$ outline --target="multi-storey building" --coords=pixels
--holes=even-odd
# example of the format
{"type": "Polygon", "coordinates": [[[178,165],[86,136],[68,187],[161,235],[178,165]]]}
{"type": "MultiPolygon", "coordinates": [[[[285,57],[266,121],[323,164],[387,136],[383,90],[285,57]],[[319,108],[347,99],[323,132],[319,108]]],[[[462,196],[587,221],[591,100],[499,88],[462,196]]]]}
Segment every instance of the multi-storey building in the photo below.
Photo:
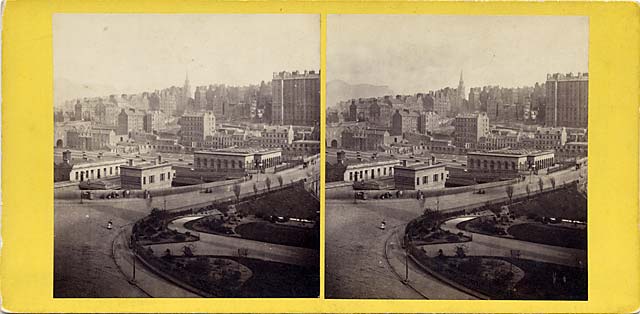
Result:
{"type": "Polygon", "coordinates": [[[542,127],[537,129],[534,136],[534,147],[537,149],[546,149],[559,150],[564,146],[567,141],[567,130],[563,127],[542,127]]]}
{"type": "Polygon", "coordinates": [[[165,125],[165,117],[163,113],[159,111],[153,110],[155,111],[149,111],[144,115],[143,126],[143,130],[148,133],[152,133],[159,130],[163,129],[165,125]]]}
{"type": "Polygon", "coordinates": [[[216,117],[211,111],[203,111],[201,112],[194,112],[186,113],[179,119],[181,142],[184,145],[188,147],[197,147],[204,141],[207,136],[211,136],[215,134],[216,117]]]}
{"type": "Polygon", "coordinates": [[[420,116],[417,112],[406,110],[396,110],[392,118],[392,122],[391,135],[401,135],[404,133],[418,133],[418,121],[420,116]]]}
{"type": "Polygon", "coordinates": [[[341,139],[342,148],[361,151],[378,151],[383,146],[391,144],[391,138],[389,133],[387,130],[356,126],[346,127],[342,132],[341,139]]]}
{"type": "Polygon", "coordinates": [[[481,104],[480,100],[481,88],[474,87],[476,88],[471,88],[469,92],[468,107],[469,111],[473,112],[479,110],[480,110],[480,106],[481,104]]]}
{"type": "Polygon", "coordinates": [[[140,131],[144,129],[144,113],[133,109],[122,109],[118,117],[118,123],[116,131],[116,135],[127,135],[133,131],[140,131]]]}
{"type": "Polygon", "coordinates": [[[295,135],[293,127],[291,125],[287,126],[265,126],[261,133],[259,137],[252,138],[255,144],[261,147],[282,148],[289,145],[293,142],[295,135]]]}
{"type": "Polygon", "coordinates": [[[305,125],[312,126],[318,124],[320,119],[320,75],[314,71],[305,71],[303,74],[296,71],[292,73],[286,72],[274,73],[272,83],[272,94],[273,96],[271,117],[272,123],[282,125],[286,124],[297,125],[305,125]]]}
{"type": "Polygon", "coordinates": [[[465,114],[461,114],[456,117],[453,123],[455,129],[454,136],[454,143],[457,147],[466,149],[475,147],[481,138],[489,136],[489,119],[483,111],[482,113],[465,114]]]}
{"type": "Polygon", "coordinates": [[[546,102],[545,125],[555,127],[555,126],[576,127],[587,127],[588,121],[588,73],[578,73],[576,76],[571,73],[565,75],[557,73],[547,75],[546,88],[546,102]]]}
{"type": "Polygon", "coordinates": [[[431,133],[434,129],[438,128],[440,118],[438,114],[432,111],[425,112],[420,112],[418,119],[418,132],[422,134],[426,134],[431,133]]]}
{"type": "Polygon", "coordinates": [[[219,130],[212,135],[206,137],[203,146],[207,148],[215,149],[219,149],[231,147],[241,147],[246,146],[248,137],[246,132],[242,130],[219,130]]]}
{"type": "Polygon", "coordinates": [[[95,107],[95,121],[100,124],[106,126],[113,127],[117,127],[118,121],[118,116],[121,110],[115,105],[111,103],[107,103],[99,102],[95,107]]]}

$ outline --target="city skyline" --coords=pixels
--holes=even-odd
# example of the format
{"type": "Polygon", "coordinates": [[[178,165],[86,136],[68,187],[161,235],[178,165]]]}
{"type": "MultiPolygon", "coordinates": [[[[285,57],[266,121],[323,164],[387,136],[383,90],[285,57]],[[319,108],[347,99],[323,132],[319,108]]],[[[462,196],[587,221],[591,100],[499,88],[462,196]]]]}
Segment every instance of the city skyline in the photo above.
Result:
{"type": "Polygon", "coordinates": [[[533,86],[536,82],[543,83],[548,73],[588,72],[588,17],[532,16],[435,16],[393,15],[329,15],[327,26],[327,82],[339,80],[352,84],[369,84],[387,86],[397,94],[412,94],[448,87],[456,87],[462,71],[466,88],[498,85],[509,87],[533,86]],[[566,32],[558,32],[559,28],[571,30],[566,32]],[[364,32],[376,36],[361,36],[364,32]]]}
{"type": "Polygon", "coordinates": [[[180,14],[172,15],[150,14],[55,14],[53,20],[54,64],[54,91],[56,104],[70,98],[102,96],[114,93],[119,94],[139,93],[174,86],[182,86],[187,72],[191,86],[218,84],[241,86],[258,84],[271,80],[273,72],[315,70],[320,69],[319,15],[270,15],[266,14],[234,15],[180,14]]]}

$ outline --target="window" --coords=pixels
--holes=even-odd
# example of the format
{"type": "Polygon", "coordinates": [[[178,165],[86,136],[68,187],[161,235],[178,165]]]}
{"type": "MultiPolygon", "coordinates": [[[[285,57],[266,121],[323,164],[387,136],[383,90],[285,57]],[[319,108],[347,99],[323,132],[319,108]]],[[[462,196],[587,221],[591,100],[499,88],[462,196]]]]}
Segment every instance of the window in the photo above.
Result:
{"type": "Polygon", "coordinates": [[[110,167],[109,170],[109,175],[113,175],[113,167],[110,167]]]}
{"type": "Polygon", "coordinates": [[[416,178],[416,185],[420,185],[420,178],[418,178],[420,177],[416,178]]]}
{"type": "Polygon", "coordinates": [[[142,179],[143,179],[142,182],[143,180],[143,185],[146,184],[146,177],[143,176],[142,179]]]}
{"type": "Polygon", "coordinates": [[[387,168],[383,168],[383,175],[385,175],[386,177],[387,173],[387,168]]]}
{"type": "Polygon", "coordinates": [[[165,174],[163,173],[161,174],[160,175],[160,181],[164,181],[165,179],[165,174]]]}
{"type": "Polygon", "coordinates": [[[428,178],[427,180],[428,177],[427,176],[423,176],[423,184],[427,184],[428,182],[428,178]]]}
{"type": "Polygon", "coordinates": [[[75,172],[75,180],[78,180],[79,179],[79,175],[78,172],[75,172]]]}
{"type": "Polygon", "coordinates": [[[171,172],[167,172],[167,179],[170,180],[171,178],[171,172]]]}
{"type": "Polygon", "coordinates": [[[155,180],[155,176],[153,175],[152,175],[150,176],[149,177],[149,181],[150,185],[152,182],[153,184],[155,180]]]}
{"type": "Polygon", "coordinates": [[[349,181],[353,181],[353,172],[349,172],[349,181]]]}
{"type": "Polygon", "coordinates": [[[438,182],[438,176],[439,175],[435,174],[433,176],[433,182],[438,182]]]}
{"type": "Polygon", "coordinates": [[[442,180],[444,180],[444,173],[441,173],[440,178],[442,180]]]}

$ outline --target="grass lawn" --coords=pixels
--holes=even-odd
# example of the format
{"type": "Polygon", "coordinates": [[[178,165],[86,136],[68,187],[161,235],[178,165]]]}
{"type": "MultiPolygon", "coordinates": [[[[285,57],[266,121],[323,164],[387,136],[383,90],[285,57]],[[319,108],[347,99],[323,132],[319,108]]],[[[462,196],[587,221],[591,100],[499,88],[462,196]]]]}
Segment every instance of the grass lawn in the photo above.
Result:
{"type": "Polygon", "coordinates": [[[551,224],[531,223],[512,225],[507,231],[511,235],[515,238],[520,240],[550,245],[586,250],[587,248],[587,229],[576,229],[567,227],[557,226],[551,224]]]}
{"type": "Polygon", "coordinates": [[[576,186],[569,186],[569,187],[548,192],[542,194],[525,201],[514,204],[510,206],[510,211],[519,216],[538,217],[551,217],[562,218],[587,222],[587,199],[581,194],[577,190],[576,186]]]}
{"type": "Polygon", "coordinates": [[[587,270],[560,265],[529,260],[500,257],[474,256],[466,257],[438,257],[432,258],[425,255],[416,256],[421,262],[440,274],[455,282],[468,288],[482,293],[493,299],[508,300],[587,300],[587,270]],[[508,265],[513,263],[513,267],[508,265]]]}
{"type": "Polygon", "coordinates": [[[298,227],[267,222],[249,222],[251,223],[241,224],[235,228],[235,232],[243,238],[265,242],[284,245],[317,249],[319,248],[319,229],[315,228],[308,228],[298,227]]]}
{"type": "Polygon", "coordinates": [[[282,298],[319,297],[319,267],[307,268],[298,266],[247,258],[212,256],[206,256],[186,257],[174,256],[167,258],[158,258],[157,262],[163,270],[184,282],[192,286],[212,294],[216,297],[265,298],[282,298]]]}
{"type": "Polygon", "coordinates": [[[241,203],[236,206],[237,211],[245,215],[254,215],[258,217],[267,217],[273,215],[283,217],[307,219],[317,221],[319,218],[318,212],[320,208],[320,202],[301,186],[297,185],[261,195],[256,199],[249,200],[241,203]]]}

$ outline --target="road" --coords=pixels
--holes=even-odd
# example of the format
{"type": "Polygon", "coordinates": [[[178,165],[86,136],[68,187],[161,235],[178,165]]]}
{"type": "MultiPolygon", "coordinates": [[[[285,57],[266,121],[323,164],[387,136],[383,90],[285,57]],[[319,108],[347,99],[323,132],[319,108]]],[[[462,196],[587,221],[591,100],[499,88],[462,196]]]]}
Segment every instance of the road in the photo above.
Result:
{"type": "MultiPolygon", "coordinates": [[[[424,209],[416,199],[359,200],[355,204],[353,200],[326,199],[325,262],[326,293],[327,298],[380,298],[411,299],[424,297],[402,283],[384,260],[384,245],[389,233],[378,229],[380,222],[385,221],[391,230],[394,226],[402,226],[423,213],[424,209]]],[[[432,209],[444,210],[465,206],[481,205],[488,202],[507,198],[505,186],[485,189],[486,194],[474,194],[470,192],[427,198],[424,205],[432,209]]],[[[551,188],[549,178],[554,177],[558,185],[575,180],[582,174],[586,179],[586,167],[579,170],[562,171],[548,175],[533,176],[514,185],[514,197],[526,195],[526,185],[533,193],[539,190],[537,183],[538,178],[543,178],[545,188],[551,188]]],[[[455,299],[460,296],[443,296],[440,288],[421,292],[428,298],[448,298],[455,299]]],[[[401,253],[396,252],[395,256],[396,260],[401,253]]],[[[437,287],[437,283],[433,282],[433,287],[437,287]]]]}
{"type": "Polygon", "coordinates": [[[404,226],[400,226],[392,231],[392,235],[388,239],[386,244],[387,248],[386,250],[389,263],[394,271],[400,278],[405,279],[408,272],[408,285],[425,297],[429,299],[450,300],[473,300],[478,298],[453,287],[433,277],[422,269],[410,259],[407,259],[405,251],[401,245],[401,236],[404,226]]]}
{"type": "MultiPolygon", "coordinates": [[[[89,297],[93,298],[110,297],[120,297],[135,298],[148,296],[145,292],[128,282],[131,274],[124,274],[116,262],[113,253],[113,243],[120,227],[130,228],[131,224],[149,214],[153,207],[164,208],[171,209],[188,207],[218,200],[222,198],[235,198],[234,193],[230,190],[219,194],[194,192],[158,197],[149,200],[133,198],[129,199],[104,199],[84,200],[82,204],[77,200],[54,199],[54,297],[89,297]],[[105,227],[110,219],[115,227],[111,231],[105,227]]],[[[287,182],[305,177],[309,169],[292,169],[280,173],[287,182]]],[[[249,195],[253,193],[253,182],[264,188],[265,175],[260,175],[252,181],[242,183],[242,195],[249,195]]],[[[272,186],[278,186],[277,175],[271,174],[272,186]]],[[[319,162],[310,168],[315,171],[319,171],[319,162]]],[[[131,259],[123,268],[128,269],[127,265],[131,264],[131,259]]]]}
{"type": "Polygon", "coordinates": [[[168,224],[168,228],[181,232],[187,231],[199,234],[200,240],[195,242],[181,243],[160,244],[150,245],[156,255],[161,256],[167,248],[176,255],[181,253],[185,245],[192,246],[196,255],[238,256],[238,249],[242,248],[246,248],[248,253],[246,257],[289,264],[304,266],[317,265],[319,262],[319,251],[305,248],[288,246],[256,241],[234,237],[230,237],[200,232],[196,232],[185,227],[185,223],[205,216],[191,216],[177,219],[168,224]]]}
{"type": "MultiPolygon", "coordinates": [[[[466,234],[472,234],[472,241],[465,243],[468,255],[493,256],[503,256],[507,257],[511,256],[511,251],[516,250],[520,252],[520,257],[526,259],[569,266],[577,267],[581,265],[586,265],[587,257],[587,252],[583,250],[560,247],[499,237],[490,236],[458,229],[456,225],[462,222],[477,218],[477,216],[465,216],[446,221],[441,226],[442,230],[447,230],[454,233],[462,232],[466,234]]],[[[437,256],[439,248],[447,255],[455,255],[455,247],[460,244],[452,243],[450,244],[438,244],[422,246],[430,256],[437,256]]]]}

